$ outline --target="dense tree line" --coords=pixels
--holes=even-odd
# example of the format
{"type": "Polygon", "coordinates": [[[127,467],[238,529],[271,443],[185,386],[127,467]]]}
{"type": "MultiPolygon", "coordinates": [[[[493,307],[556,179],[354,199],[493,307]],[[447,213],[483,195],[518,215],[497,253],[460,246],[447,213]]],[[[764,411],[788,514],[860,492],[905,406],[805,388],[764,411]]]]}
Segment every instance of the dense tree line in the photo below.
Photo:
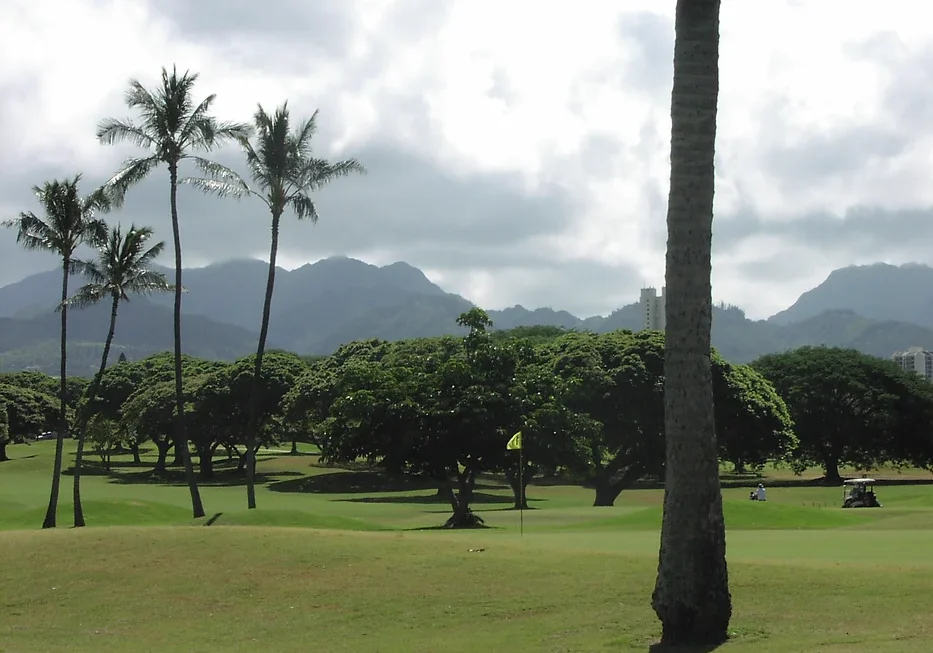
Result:
{"type": "MultiPolygon", "coordinates": [[[[502,473],[512,488],[515,507],[527,507],[526,490],[531,479],[556,474],[594,488],[594,506],[611,505],[622,491],[646,479],[663,479],[665,466],[664,389],[664,333],[647,331],[600,334],[529,328],[496,332],[480,308],[460,316],[470,331],[466,338],[446,337],[390,342],[375,340],[349,343],[327,357],[308,360],[283,351],[266,352],[257,394],[255,439],[249,433],[255,356],[228,363],[183,357],[185,417],[190,426],[190,445],[200,479],[212,479],[217,455],[235,459],[242,474],[260,447],[317,443],[323,462],[337,464],[364,461],[393,473],[428,478],[451,504],[450,526],[469,526],[480,521],[471,509],[476,482],[481,474],[502,473]],[[515,431],[523,431],[522,467],[504,444],[515,431]]],[[[869,467],[885,463],[930,466],[933,456],[933,387],[891,363],[849,350],[805,348],[763,358],[749,366],[731,364],[712,353],[712,374],[719,460],[740,471],[760,469],[770,461],[800,469],[822,464],[829,482],[837,482],[840,465],[869,467]]],[[[88,444],[105,464],[110,451],[122,446],[139,460],[139,447],[150,442],[158,453],[155,473],[184,462],[174,437],[174,360],[168,353],[109,366],[99,377],[94,393],[86,393],[87,382],[71,378],[66,404],[72,420],[89,415],[88,444]]],[[[56,417],[56,380],[44,375],[26,372],[0,375],[0,400],[5,406],[10,440],[19,440],[52,427],[56,417]]]]}

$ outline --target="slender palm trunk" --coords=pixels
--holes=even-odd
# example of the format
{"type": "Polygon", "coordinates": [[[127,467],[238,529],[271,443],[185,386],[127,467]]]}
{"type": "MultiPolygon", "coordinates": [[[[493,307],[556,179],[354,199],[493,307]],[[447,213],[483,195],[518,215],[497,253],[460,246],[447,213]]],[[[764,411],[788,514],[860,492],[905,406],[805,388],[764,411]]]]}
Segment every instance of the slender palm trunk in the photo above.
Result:
{"type": "Polygon", "coordinates": [[[85,447],[87,426],[90,416],[88,404],[96,398],[101,379],[105,371],[114,335],[120,297],[114,293],[112,300],[112,307],[109,328],[105,343],[99,368],[86,394],[86,402],[76,425],[76,431],[78,439],[73,476],[74,527],[84,527],[85,523],[81,499],[80,484],[84,447],[85,447]]]}
{"type": "Polygon", "coordinates": [[[64,256],[62,268],[61,317],[60,350],[60,411],[52,480],[49,503],[42,527],[44,529],[57,527],[57,514],[63,459],[63,447],[65,435],[68,429],[66,393],[67,387],[67,307],[64,303],[68,297],[68,282],[71,262],[70,257],[64,256]]]}
{"type": "Polygon", "coordinates": [[[174,335],[174,361],[176,404],[176,432],[175,443],[176,451],[181,453],[186,481],[191,495],[193,518],[199,518],[205,516],[204,510],[189,451],[185,428],[183,382],[182,373],[181,320],[182,284],[182,255],[177,207],[177,163],[170,163],[170,202],[173,233],[175,266],[174,313],[173,317],[174,335]]]}
{"type": "Polygon", "coordinates": [[[250,399],[249,420],[246,448],[246,465],[248,509],[256,509],[255,490],[255,444],[258,433],[259,394],[261,385],[261,378],[262,362],[267,336],[271,310],[271,302],[273,298],[280,218],[282,213],[273,211],[272,218],[272,230],[269,266],[259,339],[255,361],[254,374],[250,399]]]}
{"type": "Polygon", "coordinates": [[[714,187],[714,158],[719,78],[719,0],[677,0],[672,106],[671,181],[669,198],[666,291],[665,403],[666,457],[666,479],[658,574],[651,604],[662,624],[662,643],[669,645],[711,645],[725,641],[732,609],[728,583],[725,534],[715,432],[710,353],[711,307],[711,249],[714,187]]]}

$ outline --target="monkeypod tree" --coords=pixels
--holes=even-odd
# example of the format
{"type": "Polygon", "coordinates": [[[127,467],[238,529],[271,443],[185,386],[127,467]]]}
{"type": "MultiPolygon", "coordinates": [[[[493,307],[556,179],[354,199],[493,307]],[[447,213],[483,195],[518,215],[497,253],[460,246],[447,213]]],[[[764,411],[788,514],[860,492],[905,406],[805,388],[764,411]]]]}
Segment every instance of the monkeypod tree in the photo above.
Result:
{"type": "Polygon", "coordinates": [[[933,389],[916,375],[902,370],[893,363],[850,349],[819,347],[802,347],[791,351],[763,356],[751,365],[772,383],[787,404],[799,443],[793,455],[797,467],[822,466],[827,485],[841,482],[840,466],[851,466],[867,470],[886,463],[928,465],[931,459],[933,419],[933,389]]]}
{"type": "Polygon", "coordinates": [[[748,466],[759,472],[768,461],[792,463],[793,468],[797,467],[794,457],[798,442],[787,406],[770,382],[748,365],[733,365],[714,355],[712,368],[715,408],[715,419],[720,460],[731,462],[737,473],[744,473],[748,466]]]}
{"type": "Polygon", "coordinates": [[[7,460],[6,447],[11,443],[21,441],[47,431],[56,427],[59,419],[59,401],[56,396],[37,391],[28,387],[22,387],[7,383],[0,383],[0,419],[4,420],[6,437],[0,437],[0,462],[7,460]]]}

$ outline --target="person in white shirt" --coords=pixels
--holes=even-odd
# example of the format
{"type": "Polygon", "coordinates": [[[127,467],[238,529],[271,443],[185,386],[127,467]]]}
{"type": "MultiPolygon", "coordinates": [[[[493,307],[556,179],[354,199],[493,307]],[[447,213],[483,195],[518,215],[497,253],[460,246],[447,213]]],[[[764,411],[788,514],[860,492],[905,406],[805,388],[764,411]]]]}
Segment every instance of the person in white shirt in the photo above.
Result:
{"type": "Polygon", "coordinates": [[[766,501],[766,491],[763,484],[759,483],[756,494],[757,501],[766,501]]]}

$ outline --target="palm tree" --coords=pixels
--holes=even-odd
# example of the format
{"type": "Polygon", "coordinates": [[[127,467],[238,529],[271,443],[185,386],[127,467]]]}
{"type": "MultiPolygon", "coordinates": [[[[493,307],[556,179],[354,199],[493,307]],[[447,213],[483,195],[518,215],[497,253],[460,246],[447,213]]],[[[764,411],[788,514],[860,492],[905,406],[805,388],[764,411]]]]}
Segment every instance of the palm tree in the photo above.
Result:
{"type": "Polygon", "coordinates": [[[121,204],[129,187],[147,177],[154,168],[164,163],[169,171],[169,194],[175,258],[174,301],[174,359],[177,421],[175,443],[176,451],[180,453],[191,496],[194,518],[203,517],[205,513],[191,462],[185,430],[181,346],[182,255],[177,206],[178,167],[181,161],[187,159],[209,174],[223,174],[226,168],[194,153],[209,152],[229,140],[246,136],[246,125],[218,121],[209,113],[216,96],[210,94],[197,105],[192,100],[193,87],[199,75],[186,72],[179,76],[174,66],[172,72],[162,69],[161,86],[152,92],[135,79],[130,81],[125,100],[129,108],[139,113],[141,121],[106,119],[98,127],[97,136],[104,145],[127,141],[147,150],[148,155],[131,159],[105,184],[115,203],[121,204]]]}
{"type": "Polygon", "coordinates": [[[107,363],[114,335],[119,303],[130,300],[129,294],[150,294],[156,292],[166,292],[174,289],[167,282],[163,274],[152,270],[151,265],[165,247],[164,241],[148,247],[149,241],[153,233],[151,228],[131,226],[124,236],[119,224],[108,231],[104,240],[94,243],[98,251],[98,261],[74,261],[73,266],[89,281],[76,294],[65,302],[62,306],[88,307],[109,297],[111,301],[110,321],[99,368],[86,392],[85,399],[76,424],[78,443],[74,468],[73,487],[74,527],[81,527],[85,525],[80,492],[80,480],[87,425],[90,416],[87,407],[95,397],[107,363]]]}
{"type": "Polygon", "coordinates": [[[725,534],[714,419],[711,368],[711,249],[714,187],[714,159],[719,83],[719,26],[720,0],[677,0],[672,103],[671,171],[666,266],[665,426],[667,443],[664,509],[657,581],[651,603],[662,625],[662,645],[715,645],[725,641],[732,610],[725,554],[725,534]]]}
{"type": "Polygon", "coordinates": [[[262,362],[267,337],[274,286],[280,220],[287,208],[293,210],[299,220],[307,219],[316,224],[318,217],[312,194],[337,178],[366,171],[356,159],[349,159],[335,163],[313,156],[311,140],[316,131],[316,112],[292,130],[287,102],[269,116],[260,104],[254,116],[255,140],[252,144],[246,136],[240,139],[246,158],[246,164],[255,189],[229,171],[211,170],[211,178],[182,180],[214,195],[239,197],[253,195],[265,203],[271,213],[271,248],[266,289],[253,377],[246,448],[247,497],[249,510],[256,507],[254,482],[256,441],[258,434],[258,410],[262,362]]]}
{"type": "MultiPolygon", "coordinates": [[[[62,258],[62,280],[61,301],[65,302],[68,296],[68,280],[73,271],[73,257],[76,250],[81,244],[101,238],[105,228],[104,223],[96,217],[96,212],[109,210],[111,205],[109,197],[100,189],[85,197],[80,196],[78,186],[81,177],[80,173],[72,179],[48,181],[41,187],[34,187],[34,192],[45,213],[45,218],[41,218],[30,212],[20,213],[19,217],[3,222],[4,226],[17,229],[17,242],[28,250],[42,250],[55,253],[62,258]]],[[[60,335],[60,413],[49,503],[42,528],[54,528],[57,524],[57,512],[61,477],[64,439],[68,429],[66,406],[67,370],[67,307],[62,305],[60,335]]]]}

